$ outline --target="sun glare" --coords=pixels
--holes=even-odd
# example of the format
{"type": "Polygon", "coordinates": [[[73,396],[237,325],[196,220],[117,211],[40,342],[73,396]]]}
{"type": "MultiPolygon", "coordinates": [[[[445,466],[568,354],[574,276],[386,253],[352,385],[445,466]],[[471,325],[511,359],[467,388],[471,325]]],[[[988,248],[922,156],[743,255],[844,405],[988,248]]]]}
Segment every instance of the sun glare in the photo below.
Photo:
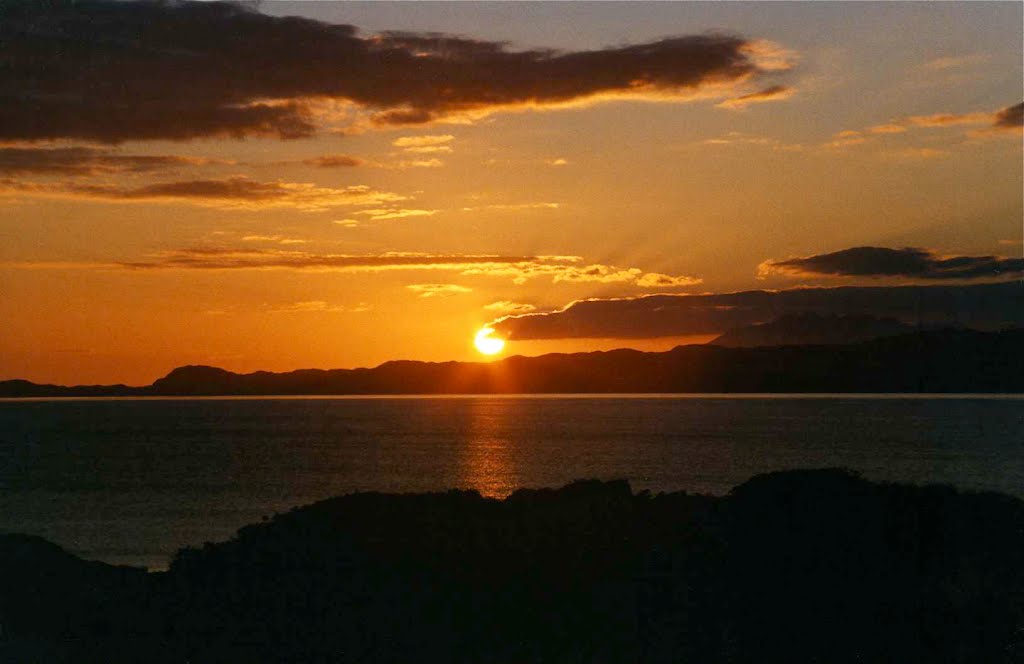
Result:
{"type": "Polygon", "coordinates": [[[474,345],[479,352],[486,355],[493,355],[501,352],[505,346],[505,342],[502,338],[491,336],[496,331],[489,327],[484,327],[477,332],[474,339],[474,345]]]}

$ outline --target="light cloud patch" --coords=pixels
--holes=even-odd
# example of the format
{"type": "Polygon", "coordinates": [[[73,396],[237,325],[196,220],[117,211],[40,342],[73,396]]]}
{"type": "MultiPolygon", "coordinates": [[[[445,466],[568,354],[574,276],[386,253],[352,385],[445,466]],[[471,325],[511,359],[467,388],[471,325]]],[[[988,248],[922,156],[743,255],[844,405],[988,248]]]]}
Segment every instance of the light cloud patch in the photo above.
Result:
{"type": "Polygon", "coordinates": [[[472,288],[453,284],[427,283],[429,284],[415,284],[407,285],[406,288],[415,292],[422,298],[436,298],[449,297],[472,292],[472,288]]]}
{"type": "Polygon", "coordinates": [[[423,159],[401,160],[387,164],[381,164],[385,168],[401,169],[416,168],[437,168],[443,166],[443,162],[439,159],[434,158],[430,159],[423,159]]]}
{"type": "Polygon", "coordinates": [[[368,216],[370,221],[378,221],[414,217],[428,217],[437,214],[440,210],[432,209],[411,209],[389,208],[376,209],[360,210],[354,214],[368,216]]]}
{"type": "Polygon", "coordinates": [[[776,151],[795,152],[804,151],[804,146],[800,144],[787,143],[778,139],[739,132],[730,132],[721,136],[700,141],[700,145],[721,146],[738,146],[742,145],[761,146],[776,151]]]}
{"type": "Polygon", "coordinates": [[[302,313],[360,313],[370,311],[372,307],[365,303],[360,303],[356,305],[342,305],[332,304],[326,301],[318,300],[296,302],[270,310],[274,313],[301,314],[302,313]]]}
{"type": "Polygon", "coordinates": [[[737,110],[743,109],[752,104],[785,100],[791,97],[795,94],[795,90],[791,87],[782,85],[775,85],[764,89],[746,94],[720,102],[716,107],[737,110]]]}
{"type": "Polygon", "coordinates": [[[924,147],[911,147],[892,151],[888,153],[897,158],[910,159],[934,159],[944,157],[949,155],[949,151],[940,149],[924,147]]]}
{"type": "Polygon", "coordinates": [[[424,148],[436,148],[452,142],[455,137],[449,134],[443,135],[425,135],[401,137],[394,140],[392,145],[408,150],[424,148]]]}
{"type": "Polygon", "coordinates": [[[469,206],[461,208],[462,211],[496,210],[509,211],[536,210],[552,210],[561,208],[561,204],[556,202],[531,202],[527,203],[499,204],[491,204],[479,206],[469,206]]]}
{"type": "Polygon", "coordinates": [[[867,129],[868,132],[874,134],[890,134],[903,133],[907,131],[906,127],[900,124],[894,123],[886,123],[884,124],[875,125],[867,129]]]}
{"type": "Polygon", "coordinates": [[[536,310],[535,306],[531,304],[503,300],[484,305],[483,309],[498,314],[522,314],[531,312],[536,310]]]}
{"type": "Polygon", "coordinates": [[[933,71],[945,71],[976,66],[990,60],[991,56],[984,54],[966,54],[968,55],[950,56],[943,56],[935,58],[921,65],[922,69],[933,71]]]}
{"type": "Polygon", "coordinates": [[[405,152],[422,154],[445,153],[451,153],[453,150],[451,146],[445,145],[435,145],[431,146],[427,146],[409,147],[404,149],[405,152]]]}
{"type": "Polygon", "coordinates": [[[304,244],[308,242],[306,240],[279,235],[247,235],[240,238],[246,242],[260,242],[275,243],[283,245],[289,245],[304,244]]]}
{"type": "Polygon", "coordinates": [[[676,276],[657,273],[647,273],[636,279],[636,285],[643,288],[672,288],[688,286],[699,284],[703,280],[689,276],[676,276]]]}

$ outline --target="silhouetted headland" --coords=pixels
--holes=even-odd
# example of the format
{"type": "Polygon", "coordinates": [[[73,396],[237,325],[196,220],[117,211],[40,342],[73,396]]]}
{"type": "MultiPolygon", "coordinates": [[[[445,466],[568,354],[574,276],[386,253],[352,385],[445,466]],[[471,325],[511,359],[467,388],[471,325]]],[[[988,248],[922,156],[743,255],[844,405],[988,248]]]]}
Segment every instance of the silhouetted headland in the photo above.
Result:
{"type": "Polygon", "coordinates": [[[892,336],[844,345],[798,345],[734,348],[717,345],[689,345],[658,353],[623,349],[605,352],[510,357],[492,363],[392,361],[375,368],[295,371],[284,373],[261,372],[238,374],[208,366],[182,366],[146,387],[39,385],[19,380],[0,382],[0,397],[122,396],[418,394],[614,393],[813,392],[1024,392],[1024,329],[997,332],[945,329],[892,336]]]}
{"type": "Polygon", "coordinates": [[[770,322],[738,327],[712,340],[711,344],[730,347],[788,346],[797,345],[840,345],[857,343],[884,337],[903,335],[914,331],[913,327],[894,318],[865,315],[839,315],[802,312],[783,315],[770,322]]]}
{"type": "Polygon", "coordinates": [[[241,529],[231,541],[180,551],[167,572],[152,573],[80,560],[42,539],[20,535],[0,535],[0,660],[14,662],[194,662],[650,662],[1009,663],[1024,657],[1024,501],[999,494],[965,493],[946,486],[919,487],[871,483],[843,470],[781,472],[755,477],[725,496],[632,493],[626,481],[580,481],[557,490],[518,490],[505,500],[485,499],[475,491],[398,495],[363,493],[325,500],[241,529]]]}

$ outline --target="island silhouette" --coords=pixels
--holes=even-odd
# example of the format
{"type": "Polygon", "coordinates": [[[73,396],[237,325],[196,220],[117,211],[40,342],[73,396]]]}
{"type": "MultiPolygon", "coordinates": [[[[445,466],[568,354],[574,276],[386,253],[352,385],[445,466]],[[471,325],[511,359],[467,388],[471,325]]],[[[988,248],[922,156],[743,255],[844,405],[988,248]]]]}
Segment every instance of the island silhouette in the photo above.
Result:
{"type": "Polygon", "coordinates": [[[90,663],[476,662],[815,663],[1014,663],[1024,658],[1024,501],[1000,494],[959,492],[951,487],[871,483],[841,469],[778,472],[753,478],[725,496],[632,493],[627,481],[580,481],[558,489],[518,490],[503,500],[485,498],[475,491],[396,495],[363,492],[325,500],[243,528],[229,541],[181,550],[165,573],[84,561],[37,537],[0,534],[0,660],[5,662],[90,663]]]}
{"type": "Polygon", "coordinates": [[[0,397],[280,395],[437,394],[599,393],[872,393],[876,392],[987,393],[1024,392],[1024,329],[1017,328],[994,332],[965,329],[922,330],[847,343],[834,343],[844,337],[873,337],[881,330],[903,332],[895,321],[854,319],[837,328],[832,318],[825,321],[834,332],[824,335],[821,321],[806,317],[786,320],[766,329],[747,329],[712,344],[679,346],[667,352],[643,352],[631,349],[528,357],[515,356],[489,363],[390,361],[373,368],[321,370],[309,369],[280,373],[260,371],[243,375],[207,365],[179,367],[147,386],[133,387],[124,385],[72,386],[41,385],[22,380],[0,381],[0,397]],[[812,336],[817,344],[771,345],[795,336],[803,341],[812,336]]]}

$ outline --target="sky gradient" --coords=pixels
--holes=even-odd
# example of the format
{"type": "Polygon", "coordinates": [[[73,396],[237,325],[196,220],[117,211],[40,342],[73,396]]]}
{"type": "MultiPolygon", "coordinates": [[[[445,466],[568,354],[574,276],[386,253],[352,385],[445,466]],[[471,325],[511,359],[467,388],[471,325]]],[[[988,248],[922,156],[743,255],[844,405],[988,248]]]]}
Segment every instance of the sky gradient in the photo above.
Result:
{"type": "Polygon", "coordinates": [[[555,322],[575,301],[594,300],[613,322],[665,297],[703,294],[718,307],[732,291],[1018,282],[1000,296],[1020,301],[1022,261],[1022,5],[1018,3],[405,3],[263,2],[258,10],[239,4],[66,3],[12,3],[0,8],[0,38],[9,52],[0,68],[0,224],[0,377],[62,383],[148,383],[178,365],[207,363],[236,371],[372,366],[391,359],[475,360],[474,334],[488,323],[510,338],[504,355],[623,347],[663,349],[723,332],[714,326],[664,325],[648,310],[630,332],[592,318],[584,328],[555,322]]]}

